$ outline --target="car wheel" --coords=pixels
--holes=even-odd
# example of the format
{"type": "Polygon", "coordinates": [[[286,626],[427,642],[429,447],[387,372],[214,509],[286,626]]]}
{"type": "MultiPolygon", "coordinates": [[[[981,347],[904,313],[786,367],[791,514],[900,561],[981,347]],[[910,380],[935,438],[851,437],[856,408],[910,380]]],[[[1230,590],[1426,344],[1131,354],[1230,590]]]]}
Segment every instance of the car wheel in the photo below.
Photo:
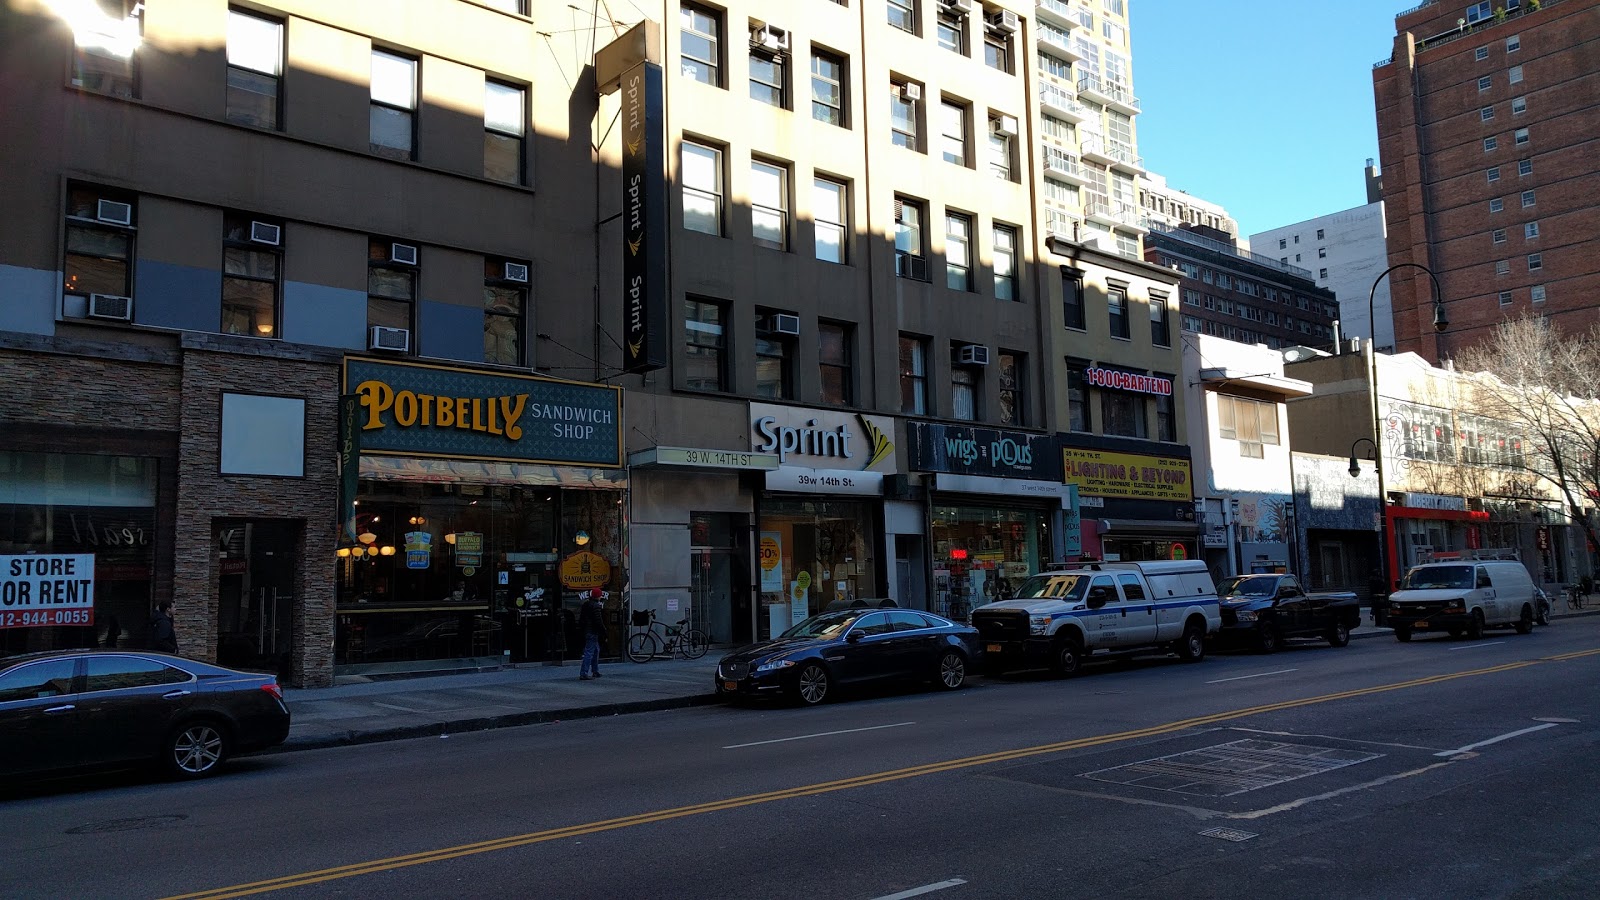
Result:
{"type": "Polygon", "coordinates": [[[1256,638],[1256,646],[1258,651],[1264,654],[1270,654],[1279,650],[1280,642],[1275,626],[1270,622],[1261,622],[1258,626],[1256,638]]]}
{"type": "Polygon", "coordinates": [[[1550,625],[1549,608],[1548,604],[1541,603],[1537,611],[1536,620],[1537,624],[1546,626],[1550,625]]]}
{"type": "Polygon", "coordinates": [[[1533,631],[1534,625],[1534,615],[1531,606],[1525,604],[1522,608],[1521,615],[1515,626],[1516,633],[1523,635],[1529,634],[1533,631]]]}
{"type": "Polygon", "coordinates": [[[1350,632],[1349,628],[1346,624],[1339,622],[1331,626],[1325,636],[1329,644],[1334,647],[1346,647],[1350,642],[1350,632]]]}
{"type": "Polygon", "coordinates": [[[1057,641],[1052,657],[1052,671],[1060,677],[1069,678],[1077,675],[1081,672],[1082,664],[1082,647],[1076,639],[1071,637],[1063,637],[1057,641]]]}
{"type": "Polygon", "coordinates": [[[1448,628],[1447,632],[1451,638],[1459,638],[1464,634],[1463,629],[1459,628],[1448,628]]]}
{"type": "Polygon", "coordinates": [[[1468,638],[1472,640],[1478,640],[1483,637],[1485,622],[1483,614],[1481,610],[1474,610],[1466,633],[1468,638]]]}
{"type": "Polygon", "coordinates": [[[943,654],[939,660],[936,681],[936,686],[944,690],[954,690],[960,688],[964,683],[966,675],[966,660],[960,653],[952,650],[943,654]]]}
{"type": "Polygon", "coordinates": [[[1205,654],[1204,633],[1203,628],[1197,624],[1192,622],[1186,625],[1177,647],[1178,657],[1187,662],[1198,662],[1204,659],[1205,654]]]}
{"type": "Polygon", "coordinates": [[[215,722],[207,720],[194,720],[182,724],[169,735],[165,745],[163,763],[168,772],[175,777],[186,779],[202,778],[214,774],[227,758],[231,749],[231,743],[224,728],[215,722]]]}
{"type": "Polygon", "coordinates": [[[794,698],[803,705],[812,706],[822,703],[827,697],[830,687],[830,681],[827,671],[818,663],[806,663],[796,676],[793,690],[794,698]]]}
{"type": "Polygon", "coordinates": [[[1403,627],[1395,627],[1394,634],[1398,641],[1403,642],[1409,642],[1412,638],[1412,633],[1411,629],[1403,627]]]}

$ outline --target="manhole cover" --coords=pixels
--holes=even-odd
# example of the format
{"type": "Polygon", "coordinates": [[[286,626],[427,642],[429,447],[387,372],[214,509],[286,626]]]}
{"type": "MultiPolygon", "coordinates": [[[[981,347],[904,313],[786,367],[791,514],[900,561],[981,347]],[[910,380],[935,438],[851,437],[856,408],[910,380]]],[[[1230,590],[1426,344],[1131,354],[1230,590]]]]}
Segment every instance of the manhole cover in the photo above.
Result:
{"type": "Polygon", "coordinates": [[[1382,755],[1346,749],[1282,743],[1256,739],[1248,739],[1083,774],[1087,779],[1199,796],[1224,797],[1272,786],[1375,759],[1382,755]]]}
{"type": "Polygon", "coordinates": [[[111,820],[74,827],[66,830],[66,833],[75,835],[127,831],[154,828],[184,820],[188,817],[180,814],[138,817],[111,820]]]}
{"type": "Polygon", "coordinates": [[[1256,833],[1252,833],[1230,828],[1218,827],[1201,831],[1199,835],[1235,842],[1242,842],[1260,836],[1256,833]]]}

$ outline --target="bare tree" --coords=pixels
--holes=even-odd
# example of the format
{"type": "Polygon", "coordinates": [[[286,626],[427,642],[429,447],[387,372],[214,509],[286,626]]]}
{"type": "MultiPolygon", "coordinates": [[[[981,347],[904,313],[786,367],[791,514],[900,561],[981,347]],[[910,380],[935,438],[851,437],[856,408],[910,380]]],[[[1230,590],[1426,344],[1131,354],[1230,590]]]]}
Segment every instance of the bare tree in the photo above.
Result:
{"type": "Polygon", "coordinates": [[[1523,437],[1525,453],[1520,464],[1526,472],[1554,488],[1593,545],[1600,546],[1594,523],[1584,510],[1600,497],[1600,325],[1578,335],[1563,334],[1556,324],[1538,316],[1526,316],[1497,325],[1490,339],[1462,353],[1456,361],[1458,369],[1473,373],[1470,407],[1477,415],[1500,421],[1523,437]]]}

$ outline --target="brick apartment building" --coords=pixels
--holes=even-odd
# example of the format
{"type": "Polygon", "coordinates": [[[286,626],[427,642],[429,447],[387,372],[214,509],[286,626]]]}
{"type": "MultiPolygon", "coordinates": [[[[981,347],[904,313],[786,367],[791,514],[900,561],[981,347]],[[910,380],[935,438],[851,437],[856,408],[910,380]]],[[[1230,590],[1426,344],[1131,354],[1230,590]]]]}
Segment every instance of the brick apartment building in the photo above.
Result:
{"type": "Polygon", "coordinates": [[[1593,47],[1600,38],[1600,0],[1506,0],[1496,3],[1424,3],[1397,16],[1393,55],[1374,66],[1374,81],[1390,264],[1414,263],[1436,273],[1450,327],[1434,335],[1429,279],[1412,267],[1391,274],[1397,352],[1414,351],[1433,362],[1483,338],[1492,325],[1532,311],[1573,332],[1600,321],[1600,267],[1591,248],[1600,231],[1600,155],[1593,142],[1600,129],[1600,69],[1594,65],[1593,47]]]}

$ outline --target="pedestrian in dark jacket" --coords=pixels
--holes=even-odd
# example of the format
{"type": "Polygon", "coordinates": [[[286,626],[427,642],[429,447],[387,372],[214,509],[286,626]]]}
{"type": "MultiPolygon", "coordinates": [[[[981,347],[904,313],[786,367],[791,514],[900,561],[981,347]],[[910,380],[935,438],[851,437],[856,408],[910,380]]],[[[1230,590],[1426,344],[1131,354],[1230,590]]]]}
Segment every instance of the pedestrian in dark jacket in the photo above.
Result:
{"type": "Polygon", "coordinates": [[[578,615],[578,630],[583,637],[584,647],[580,668],[580,680],[589,680],[599,678],[598,662],[600,651],[600,644],[604,634],[603,591],[597,588],[589,591],[578,615]]]}
{"type": "Polygon", "coordinates": [[[151,646],[152,650],[174,654],[178,653],[178,648],[172,611],[173,604],[169,601],[163,601],[158,604],[157,610],[152,620],[151,631],[152,629],[151,646]]]}

